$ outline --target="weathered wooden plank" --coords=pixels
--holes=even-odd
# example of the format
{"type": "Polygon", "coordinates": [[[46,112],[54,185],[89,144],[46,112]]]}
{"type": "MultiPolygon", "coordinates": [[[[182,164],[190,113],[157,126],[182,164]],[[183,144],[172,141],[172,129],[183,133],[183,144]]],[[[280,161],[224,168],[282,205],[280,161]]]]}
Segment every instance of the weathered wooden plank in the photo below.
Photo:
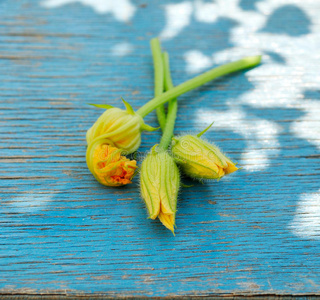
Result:
{"type": "MultiPolygon", "coordinates": [[[[0,293],[65,293],[70,294],[99,293],[109,296],[165,296],[256,295],[261,294],[280,295],[302,294],[311,295],[319,293],[319,245],[319,151],[320,139],[319,114],[319,56],[315,50],[320,47],[318,7],[313,1],[296,2],[292,1],[230,2],[226,10],[224,2],[208,3],[184,1],[134,2],[135,11],[132,16],[113,13],[97,14],[92,8],[75,3],[51,9],[42,6],[40,1],[25,1],[4,1],[0,3],[0,218],[0,293]],[[148,40],[159,33],[163,38],[163,45],[170,53],[174,82],[179,83],[208,67],[247,54],[264,53],[264,64],[257,69],[227,77],[181,97],[176,133],[198,132],[214,120],[214,128],[206,135],[245,168],[219,182],[202,184],[183,178],[184,182],[195,186],[181,190],[177,218],[177,230],[175,238],[157,222],[146,219],[146,213],[139,195],[138,183],[118,189],[106,188],[95,182],[85,164],[85,133],[101,112],[85,103],[107,103],[121,106],[120,97],[124,97],[136,109],[151,98],[153,93],[152,63],[148,40]],[[178,28],[171,24],[169,11],[181,11],[177,17],[187,21],[178,28]],[[277,19],[278,10],[285,7],[282,20],[277,19]],[[284,33],[283,19],[292,26],[284,33]]],[[[160,132],[144,134],[138,159],[140,163],[145,152],[159,140],[160,132]]],[[[147,124],[156,125],[154,114],[146,118],[147,124]]]]}

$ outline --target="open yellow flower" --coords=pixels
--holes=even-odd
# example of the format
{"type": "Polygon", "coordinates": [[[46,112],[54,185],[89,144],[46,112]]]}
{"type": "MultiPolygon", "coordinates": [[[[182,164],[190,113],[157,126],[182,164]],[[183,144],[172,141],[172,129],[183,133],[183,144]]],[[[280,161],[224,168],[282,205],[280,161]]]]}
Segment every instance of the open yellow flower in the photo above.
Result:
{"type": "Polygon", "coordinates": [[[118,186],[125,185],[130,183],[133,176],[137,167],[135,160],[130,160],[124,156],[121,155],[122,150],[110,145],[108,140],[98,140],[98,141],[90,145],[87,150],[87,164],[89,169],[96,179],[102,184],[108,186],[118,186]]]}
{"type": "Polygon", "coordinates": [[[219,179],[226,175],[234,172],[238,169],[232,161],[220,151],[218,147],[213,144],[212,145],[199,137],[210,128],[212,124],[197,136],[191,135],[187,135],[173,138],[171,150],[173,156],[175,160],[180,166],[184,173],[191,177],[199,179],[219,179]]]}
{"type": "Polygon", "coordinates": [[[165,151],[157,152],[154,147],[144,160],[141,166],[140,181],[141,195],[145,202],[151,219],[159,218],[163,225],[174,233],[177,199],[180,183],[180,177],[178,168],[170,155],[165,151]]]}

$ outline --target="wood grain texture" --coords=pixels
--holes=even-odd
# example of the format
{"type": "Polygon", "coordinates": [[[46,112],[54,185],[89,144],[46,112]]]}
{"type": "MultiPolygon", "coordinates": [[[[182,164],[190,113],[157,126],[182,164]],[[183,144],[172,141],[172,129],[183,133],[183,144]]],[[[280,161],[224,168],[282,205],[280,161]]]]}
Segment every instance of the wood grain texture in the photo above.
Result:
{"type": "MultiPolygon", "coordinates": [[[[319,124],[320,108],[314,104],[313,116],[305,105],[319,102],[319,54],[309,55],[309,51],[320,44],[319,25],[314,17],[306,23],[305,19],[311,11],[319,12],[320,8],[316,2],[305,1],[310,10],[302,15],[287,7],[285,11],[293,12],[287,18],[306,28],[307,32],[289,30],[279,36],[273,32],[279,25],[275,13],[269,19],[251,3],[240,1],[237,8],[245,13],[232,18],[221,16],[211,22],[200,15],[200,10],[193,4],[190,25],[171,38],[164,38],[163,45],[170,54],[173,80],[177,84],[193,76],[186,62],[192,51],[198,51],[214,65],[225,56],[229,61],[244,53],[263,52],[265,61],[259,70],[252,70],[224,78],[180,97],[176,133],[198,132],[216,119],[213,129],[206,134],[207,139],[214,141],[233,159],[242,163],[244,169],[220,181],[202,184],[183,178],[184,183],[194,185],[181,190],[178,203],[177,228],[175,237],[158,222],[149,220],[138,191],[138,179],[131,185],[120,188],[106,188],[97,183],[86,167],[85,156],[86,149],[85,134],[101,112],[85,103],[106,103],[121,106],[120,96],[124,98],[136,109],[153,96],[153,74],[149,40],[163,32],[169,5],[182,3],[171,1],[135,1],[136,12],[129,22],[121,22],[112,14],[97,14],[92,8],[76,3],[50,9],[42,6],[40,1],[6,1],[0,1],[0,151],[0,294],[100,294],[108,296],[151,296],[266,295],[320,295],[320,229],[312,212],[319,210],[319,124]],[[243,27],[248,35],[248,44],[241,44],[241,31],[231,31],[246,21],[246,13],[264,19],[256,36],[247,27],[243,27]],[[270,50],[266,39],[272,34],[276,51],[270,50]],[[124,46],[128,54],[122,54],[117,45],[124,46]],[[310,209],[305,199],[315,199],[310,209]],[[245,159],[245,151],[253,151],[249,159],[245,159]],[[304,226],[300,233],[295,229],[300,223],[304,226]],[[310,223],[301,218],[310,214],[310,223]],[[295,130],[297,123],[302,130],[295,130]]],[[[144,133],[138,158],[139,163],[150,147],[159,142],[160,132],[144,133]]],[[[155,113],[145,119],[151,126],[157,126],[155,113]]]]}

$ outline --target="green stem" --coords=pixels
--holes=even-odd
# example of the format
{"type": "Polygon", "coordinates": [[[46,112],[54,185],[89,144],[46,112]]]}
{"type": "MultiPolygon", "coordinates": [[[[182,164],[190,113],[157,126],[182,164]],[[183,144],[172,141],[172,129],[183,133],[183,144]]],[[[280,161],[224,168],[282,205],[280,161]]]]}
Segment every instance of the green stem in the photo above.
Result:
{"type": "MultiPolygon", "coordinates": [[[[169,102],[168,110],[167,119],[166,123],[159,146],[160,149],[165,150],[167,149],[171,141],[173,135],[175,122],[177,114],[178,105],[177,98],[173,99],[169,102]]],[[[163,60],[164,72],[164,83],[165,91],[167,91],[173,88],[174,88],[171,77],[170,71],[169,56],[167,52],[164,52],[162,56],[163,60]]]]}
{"type": "MultiPolygon", "coordinates": [[[[154,92],[155,98],[163,93],[164,81],[164,71],[162,57],[160,42],[159,42],[158,38],[153,38],[150,43],[151,47],[152,54],[154,67],[154,92]]],[[[158,121],[163,132],[166,122],[166,117],[164,105],[159,105],[156,110],[158,121]]]]}
{"type": "Polygon", "coordinates": [[[212,80],[225,75],[245,69],[253,67],[257,65],[261,62],[261,56],[252,56],[250,57],[246,57],[240,60],[223,65],[210,70],[185,82],[154,98],[140,108],[137,112],[140,116],[144,117],[154,110],[154,109],[168,101],[181,95],[206,83],[212,80]]]}

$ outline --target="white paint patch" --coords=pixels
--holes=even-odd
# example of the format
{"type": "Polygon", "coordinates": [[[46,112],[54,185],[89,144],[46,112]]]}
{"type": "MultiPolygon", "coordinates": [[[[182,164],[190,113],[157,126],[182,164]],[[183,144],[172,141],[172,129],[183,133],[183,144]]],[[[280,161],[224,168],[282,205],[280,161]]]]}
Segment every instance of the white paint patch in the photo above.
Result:
{"type": "Polygon", "coordinates": [[[320,239],[320,189],[317,193],[302,194],[298,203],[298,207],[295,214],[294,218],[292,222],[289,226],[290,230],[297,236],[302,238],[311,239],[320,239]]]}
{"type": "Polygon", "coordinates": [[[190,24],[192,11],[193,9],[192,3],[188,1],[187,1],[176,4],[173,4],[165,5],[166,19],[166,24],[163,30],[160,34],[161,39],[170,39],[178,35],[184,28],[190,24]]]}
{"type": "Polygon", "coordinates": [[[200,72],[212,66],[213,62],[211,57],[205,56],[202,52],[195,50],[185,52],[184,57],[187,64],[186,69],[187,73],[191,74],[200,72]]]}
{"type": "Polygon", "coordinates": [[[278,155],[280,148],[277,137],[281,130],[281,128],[275,123],[260,119],[248,119],[245,114],[246,113],[239,108],[233,107],[225,112],[210,110],[199,109],[196,113],[197,120],[197,124],[204,124],[203,127],[207,127],[214,119],[214,129],[225,129],[230,130],[244,137],[247,144],[241,156],[240,166],[249,171],[255,172],[256,171],[261,171],[265,169],[269,166],[271,157],[278,155]]]}
{"type": "Polygon", "coordinates": [[[125,42],[121,43],[119,43],[113,46],[111,50],[112,55],[117,56],[123,57],[124,56],[128,55],[132,52],[134,48],[132,44],[125,42]]]}
{"type": "Polygon", "coordinates": [[[215,22],[219,15],[223,15],[229,11],[230,7],[236,7],[237,3],[233,0],[220,0],[213,2],[199,0],[193,1],[186,1],[176,4],[171,4],[165,5],[166,17],[166,24],[164,29],[160,35],[164,39],[170,39],[175,37],[184,29],[189,25],[191,20],[192,16],[194,16],[195,20],[205,23],[211,23],[215,22]]]}
{"type": "Polygon", "coordinates": [[[46,0],[42,2],[42,6],[49,8],[54,8],[73,3],[79,3],[83,5],[91,7],[96,13],[101,14],[111,13],[119,21],[125,22],[130,20],[134,15],[136,10],[135,5],[131,4],[130,0],[116,0],[118,1],[110,0],[46,0]]]}
{"type": "Polygon", "coordinates": [[[195,19],[200,22],[208,23],[212,23],[216,20],[218,11],[217,5],[215,3],[211,2],[204,2],[201,0],[196,0],[194,4],[194,9],[195,19]]]}
{"type": "Polygon", "coordinates": [[[21,213],[32,213],[43,209],[47,207],[48,203],[52,201],[52,195],[45,195],[29,194],[27,195],[23,195],[10,199],[10,201],[4,201],[4,205],[11,206],[10,211],[12,211],[12,207],[16,212],[21,213]]]}

